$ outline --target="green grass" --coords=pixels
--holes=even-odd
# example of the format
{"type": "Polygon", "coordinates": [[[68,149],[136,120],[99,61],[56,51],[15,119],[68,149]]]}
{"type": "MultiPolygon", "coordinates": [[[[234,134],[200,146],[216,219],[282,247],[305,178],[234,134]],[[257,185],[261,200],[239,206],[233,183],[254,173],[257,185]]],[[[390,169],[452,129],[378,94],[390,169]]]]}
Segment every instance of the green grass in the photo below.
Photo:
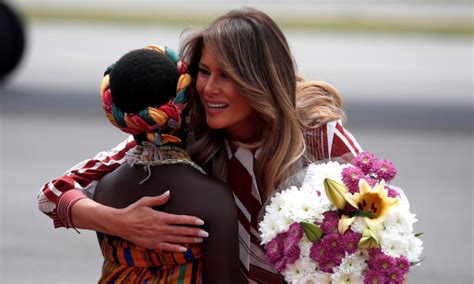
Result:
{"type": "MultiPolygon", "coordinates": [[[[393,20],[374,19],[350,17],[311,19],[307,17],[283,17],[276,15],[271,15],[282,28],[303,30],[320,31],[380,33],[415,33],[432,34],[446,36],[455,36],[472,37],[474,34],[474,27],[471,22],[462,22],[444,23],[433,21],[419,21],[415,19],[393,20]]],[[[197,13],[186,13],[186,17],[179,16],[175,11],[126,12],[116,12],[74,9],[47,9],[31,8],[24,11],[27,19],[38,20],[63,21],[72,21],[106,23],[112,23],[144,25],[162,25],[184,27],[194,26],[201,27],[205,26],[215,18],[215,14],[206,15],[197,13]]]]}

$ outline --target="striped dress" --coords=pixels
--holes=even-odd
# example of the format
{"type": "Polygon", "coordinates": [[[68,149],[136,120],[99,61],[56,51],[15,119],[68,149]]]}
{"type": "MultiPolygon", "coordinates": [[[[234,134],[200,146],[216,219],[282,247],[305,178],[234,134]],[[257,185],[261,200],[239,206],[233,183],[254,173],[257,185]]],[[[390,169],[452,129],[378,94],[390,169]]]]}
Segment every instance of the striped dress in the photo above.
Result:
{"type": "Polygon", "coordinates": [[[204,283],[203,272],[202,251],[200,245],[185,245],[188,249],[185,253],[179,253],[163,252],[155,250],[145,249],[134,244],[117,237],[105,235],[102,242],[101,247],[104,260],[102,271],[102,276],[97,283],[127,283],[168,284],[180,283],[184,284],[189,283],[204,283]]]}
{"type": "MultiPolygon", "coordinates": [[[[227,151],[229,160],[228,167],[228,183],[234,192],[234,196],[238,210],[239,226],[240,256],[240,267],[243,283],[283,283],[283,280],[274,269],[266,260],[264,249],[260,245],[258,229],[258,219],[259,213],[265,200],[260,196],[255,177],[253,165],[259,154],[259,149],[254,153],[241,147],[234,150],[227,144],[227,151]]],[[[343,128],[340,121],[330,122],[311,132],[305,133],[306,142],[309,154],[316,160],[325,160],[349,155],[354,156],[362,150],[351,134],[343,128]]]]}

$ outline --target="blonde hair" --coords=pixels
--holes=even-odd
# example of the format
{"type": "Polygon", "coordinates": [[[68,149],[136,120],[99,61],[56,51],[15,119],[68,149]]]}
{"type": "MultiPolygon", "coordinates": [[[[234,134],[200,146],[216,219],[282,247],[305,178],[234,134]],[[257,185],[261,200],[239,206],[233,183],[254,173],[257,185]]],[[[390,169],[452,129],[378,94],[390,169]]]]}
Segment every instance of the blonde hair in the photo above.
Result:
{"type": "Polygon", "coordinates": [[[297,82],[297,99],[296,103],[297,113],[300,122],[303,129],[307,131],[317,128],[330,121],[339,120],[345,120],[345,115],[343,109],[343,102],[342,97],[337,89],[328,83],[323,81],[305,80],[302,77],[298,77],[297,82]]]}
{"type": "MultiPolygon", "coordinates": [[[[269,16],[255,9],[246,8],[231,11],[218,18],[205,31],[197,31],[185,38],[181,47],[181,54],[189,66],[189,73],[196,79],[199,62],[204,45],[209,49],[221,70],[234,82],[241,95],[253,108],[265,125],[262,129],[257,141],[250,143],[239,142],[241,146],[255,149],[260,146],[261,151],[254,167],[257,183],[261,194],[266,197],[292,172],[298,161],[305,153],[305,142],[301,127],[310,126],[309,120],[301,118],[308,116],[304,112],[296,113],[296,68],[286,39],[279,27],[269,16]]],[[[227,177],[227,164],[228,160],[225,145],[225,136],[222,129],[211,129],[207,126],[204,109],[199,100],[195,99],[191,109],[191,123],[195,132],[196,142],[190,147],[190,153],[194,161],[205,167],[213,176],[225,181],[227,177]]],[[[301,89],[306,94],[301,96],[302,106],[311,100],[310,89],[306,87],[301,89]]],[[[309,106],[304,108],[310,110],[309,106]]]]}

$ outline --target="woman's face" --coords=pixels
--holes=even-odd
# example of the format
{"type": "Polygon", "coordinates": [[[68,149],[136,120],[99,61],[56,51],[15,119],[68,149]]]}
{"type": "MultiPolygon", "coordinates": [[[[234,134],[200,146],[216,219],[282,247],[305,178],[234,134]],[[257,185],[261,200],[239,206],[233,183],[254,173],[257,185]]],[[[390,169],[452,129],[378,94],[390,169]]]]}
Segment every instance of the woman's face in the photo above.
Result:
{"type": "Polygon", "coordinates": [[[205,46],[202,51],[202,56],[199,63],[199,69],[197,77],[196,86],[200,100],[205,110],[207,123],[210,128],[215,129],[224,129],[228,138],[243,141],[253,138],[256,133],[262,124],[254,109],[250,105],[240,94],[236,87],[235,83],[218,67],[213,55],[205,46]]]}

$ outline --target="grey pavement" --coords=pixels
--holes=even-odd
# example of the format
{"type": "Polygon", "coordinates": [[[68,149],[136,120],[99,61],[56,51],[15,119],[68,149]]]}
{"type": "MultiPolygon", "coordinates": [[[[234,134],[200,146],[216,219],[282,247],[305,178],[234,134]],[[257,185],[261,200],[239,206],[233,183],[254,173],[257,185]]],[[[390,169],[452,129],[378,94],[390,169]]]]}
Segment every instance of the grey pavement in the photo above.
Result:
{"type": "MultiPolygon", "coordinates": [[[[341,90],[347,102],[348,127],[364,148],[393,161],[400,171],[396,184],[404,189],[419,220],[414,226],[417,231],[423,232],[425,262],[421,266],[413,268],[409,276],[409,283],[472,283],[473,228],[472,193],[473,185],[472,80],[472,39],[448,38],[354,34],[306,33],[287,31],[288,37],[300,69],[307,77],[329,81],[341,90]]],[[[95,283],[100,271],[101,257],[94,233],[84,231],[79,235],[71,230],[53,229],[51,221],[37,210],[36,196],[41,186],[74,164],[120,142],[125,136],[103,119],[98,93],[98,87],[103,69],[126,51],[154,42],[177,47],[180,29],[157,27],[137,27],[47,22],[33,22],[29,27],[29,46],[22,65],[0,91],[1,176],[0,205],[0,283],[95,283]]]]}

